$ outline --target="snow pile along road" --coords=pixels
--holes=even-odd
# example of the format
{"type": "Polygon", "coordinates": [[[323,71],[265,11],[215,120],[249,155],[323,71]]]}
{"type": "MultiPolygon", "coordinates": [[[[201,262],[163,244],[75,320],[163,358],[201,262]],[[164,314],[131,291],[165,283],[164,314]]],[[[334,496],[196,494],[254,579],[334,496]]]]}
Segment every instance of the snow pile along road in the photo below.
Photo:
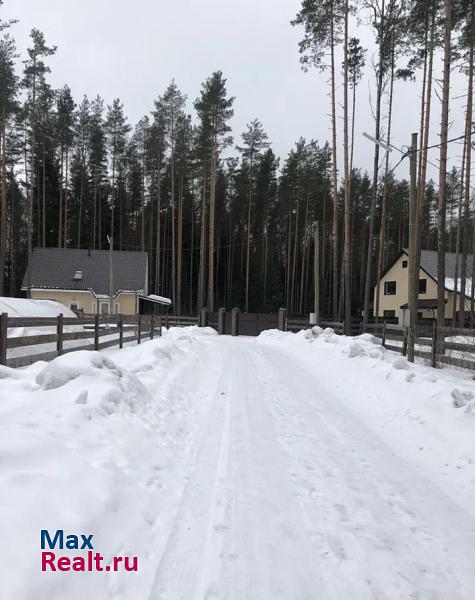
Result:
{"type": "Polygon", "coordinates": [[[119,351],[104,353],[81,351],[62,356],[49,363],[39,362],[21,371],[0,367],[0,515],[2,579],[0,593],[1,600],[78,599],[88,597],[95,600],[119,597],[145,599],[155,570],[148,568],[166,535],[159,535],[163,527],[166,531],[178,499],[194,439],[206,415],[206,400],[198,390],[204,377],[203,360],[196,348],[198,334],[211,334],[207,329],[173,332],[163,338],[119,351]],[[42,573],[40,569],[40,533],[42,529],[75,533],[94,533],[95,546],[108,560],[114,555],[140,556],[140,572],[123,574],[42,573]]]}
{"type": "Polygon", "coordinates": [[[312,369],[329,397],[335,397],[357,418],[361,419],[399,455],[414,463],[475,516],[475,383],[471,375],[448,369],[438,370],[419,364],[411,364],[402,356],[383,347],[380,339],[370,334],[353,337],[338,335],[330,328],[314,328],[296,333],[268,330],[259,335],[258,342],[289,353],[298,359],[301,365],[312,369]]]}

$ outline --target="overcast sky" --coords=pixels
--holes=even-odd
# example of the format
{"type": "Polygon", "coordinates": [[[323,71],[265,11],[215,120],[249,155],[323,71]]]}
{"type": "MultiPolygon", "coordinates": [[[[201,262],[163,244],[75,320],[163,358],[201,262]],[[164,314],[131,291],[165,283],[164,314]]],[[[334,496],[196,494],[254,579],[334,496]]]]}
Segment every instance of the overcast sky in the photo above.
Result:
{"type": "MultiPolygon", "coordinates": [[[[314,138],[321,143],[330,138],[329,123],[328,75],[320,75],[314,71],[305,74],[299,67],[297,44],[303,32],[289,23],[299,9],[299,0],[133,0],[6,0],[2,9],[2,18],[18,18],[19,22],[12,30],[23,59],[31,28],[36,27],[44,31],[48,45],[58,45],[57,55],[48,60],[52,70],[50,81],[57,88],[68,82],[77,101],[85,94],[92,97],[99,93],[109,104],[117,96],[123,101],[129,120],[134,124],[152,109],[154,100],[173,78],[188,97],[189,111],[204,79],[217,69],[222,70],[228,81],[228,93],[236,97],[232,124],[236,144],[246,124],[255,118],[261,120],[277,155],[284,157],[299,137],[314,138]]],[[[409,143],[411,133],[419,128],[419,83],[396,84],[395,97],[394,142],[398,147],[409,143]]],[[[358,88],[358,112],[356,122],[355,166],[372,169],[372,144],[360,135],[365,130],[372,132],[374,127],[369,101],[374,85],[370,68],[358,88]]],[[[463,133],[463,98],[453,103],[451,136],[463,133]]],[[[368,64],[373,54],[372,31],[360,25],[354,32],[369,49],[368,64]]],[[[440,105],[434,104],[432,143],[437,143],[437,127],[440,120],[440,105]]],[[[454,98],[464,92],[463,79],[455,73],[452,88],[454,98]]],[[[461,148],[452,143],[450,155],[454,161],[461,152],[461,148]]],[[[396,173],[407,176],[408,165],[406,160],[396,173]]],[[[440,74],[441,62],[436,60],[436,76],[440,74]]],[[[431,160],[437,162],[437,151],[432,151],[431,160]]],[[[392,153],[392,163],[397,162],[397,153],[392,153]]]]}

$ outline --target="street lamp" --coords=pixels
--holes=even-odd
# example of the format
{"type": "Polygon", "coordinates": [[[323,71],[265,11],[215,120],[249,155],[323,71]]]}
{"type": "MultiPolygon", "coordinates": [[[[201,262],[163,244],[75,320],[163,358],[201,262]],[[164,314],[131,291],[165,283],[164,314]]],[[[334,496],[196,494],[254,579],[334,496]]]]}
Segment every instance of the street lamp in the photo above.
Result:
{"type": "Polygon", "coordinates": [[[363,136],[377,145],[381,147],[388,152],[391,152],[393,148],[389,145],[385,143],[380,140],[378,140],[366,132],[363,132],[363,136]]]}

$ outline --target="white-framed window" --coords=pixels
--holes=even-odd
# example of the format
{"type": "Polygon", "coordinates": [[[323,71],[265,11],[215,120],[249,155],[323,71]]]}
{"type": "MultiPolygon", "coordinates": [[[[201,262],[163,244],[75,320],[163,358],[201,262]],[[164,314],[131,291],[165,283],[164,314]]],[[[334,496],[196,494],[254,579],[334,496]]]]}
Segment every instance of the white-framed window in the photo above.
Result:
{"type": "Polygon", "coordinates": [[[115,313],[116,315],[120,314],[120,305],[117,301],[117,303],[115,303],[115,313]]]}
{"type": "Polygon", "coordinates": [[[104,315],[108,315],[109,313],[109,302],[101,302],[100,305],[100,314],[104,315]]]}

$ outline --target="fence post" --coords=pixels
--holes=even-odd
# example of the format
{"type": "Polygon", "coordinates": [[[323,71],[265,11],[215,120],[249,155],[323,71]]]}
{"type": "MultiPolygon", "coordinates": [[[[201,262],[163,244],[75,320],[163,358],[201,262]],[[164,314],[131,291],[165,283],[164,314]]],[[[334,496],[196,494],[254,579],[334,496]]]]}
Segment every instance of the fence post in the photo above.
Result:
{"type": "Polygon", "coordinates": [[[159,337],[163,336],[162,335],[162,317],[163,316],[159,315],[158,333],[159,337]]]}
{"type": "Polygon", "coordinates": [[[168,331],[169,328],[169,317],[167,313],[165,316],[165,326],[168,331]]]}
{"type": "Polygon", "coordinates": [[[95,314],[94,334],[94,348],[97,352],[99,349],[99,314],[95,314]]]}
{"type": "Polygon", "coordinates": [[[407,355],[408,334],[408,328],[404,328],[403,333],[403,338],[402,355],[405,356],[407,355]]]}
{"type": "Polygon", "coordinates": [[[63,354],[63,315],[61,312],[57,317],[57,355],[60,356],[63,354]]]}
{"type": "Polygon", "coordinates": [[[137,344],[140,344],[141,342],[141,322],[142,316],[140,315],[138,315],[137,324],[138,324],[137,337],[137,344]]]}
{"type": "Polygon", "coordinates": [[[386,328],[387,324],[385,320],[383,323],[382,338],[382,345],[384,348],[386,341],[386,328]]]}
{"type": "Polygon", "coordinates": [[[206,327],[208,324],[208,313],[207,308],[202,308],[200,312],[200,321],[199,326],[202,327],[206,327]]]}
{"type": "Polygon", "coordinates": [[[437,358],[436,354],[437,350],[437,332],[438,334],[437,324],[435,320],[434,319],[432,326],[432,336],[431,357],[431,366],[434,368],[438,367],[437,366],[437,358]]]}
{"type": "Polygon", "coordinates": [[[218,311],[218,331],[219,335],[224,335],[225,333],[225,308],[220,308],[218,311]]]}
{"type": "Polygon", "coordinates": [[[118,325],[119,331],[119,348],[122,349],[123,347],[123,322],[124,324],[123,318],[123,314],[119,315],[118,325]]]}
{"type": "Polygon", "coordinates": [[[8,318],[8,313],[2,313],[0,317],[0,365],[6,365],[7,347],[8,318]]]}
{"type": "Polygon", "coordinates": [[[286,331],[286,329],[287,309],[283,308],[279,308],[278,319],[278,329],[281,331],[286,331]]]}
{"type": "Polygon", "coordinates": [[[154,337],[154,314],[151,315],[150,324],[150,339],[153,339],[154,337]]]}
{"type": "Polygon", "coordinates": [[[234,336],[238,336],[239,334],[239,308],[233,308],[231,312],[231,335],[234,336]]]}

